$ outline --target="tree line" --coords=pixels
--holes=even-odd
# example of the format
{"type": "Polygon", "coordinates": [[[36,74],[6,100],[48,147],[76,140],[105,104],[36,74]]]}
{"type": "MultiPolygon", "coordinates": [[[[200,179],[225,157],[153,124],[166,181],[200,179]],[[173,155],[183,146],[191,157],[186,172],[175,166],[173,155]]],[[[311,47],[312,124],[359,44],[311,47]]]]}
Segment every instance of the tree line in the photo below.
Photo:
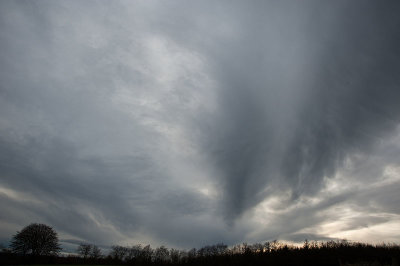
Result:
{"type": "Polygon", "coordinates": [[[364,265],[398,265],[400,258],[400,246],[396,244],[386,244],[374,245],[343,240],[322,242],[305,240],[302,246],[296,246],[274,240],[261,243],[250,244],[244,243],[229,247],[222,243],[207,245],[198,249],[182,250],[162,246],[153,248],[149,245],[138,245],[126,246],[116,245],[112,246],[109,252],[105,253],[97,246],[93,244],[83,243],[79,244],[75,254],[60,255],[61,248],[58,242],[57,233],[51,227],[41,224],[31,224],[13,236],[9,249],[4,248],[0,253],[0,265],[10,265],[36,263],[67,264],[128,265],[262,265],[348,265],[357,263],[364,265]]]}

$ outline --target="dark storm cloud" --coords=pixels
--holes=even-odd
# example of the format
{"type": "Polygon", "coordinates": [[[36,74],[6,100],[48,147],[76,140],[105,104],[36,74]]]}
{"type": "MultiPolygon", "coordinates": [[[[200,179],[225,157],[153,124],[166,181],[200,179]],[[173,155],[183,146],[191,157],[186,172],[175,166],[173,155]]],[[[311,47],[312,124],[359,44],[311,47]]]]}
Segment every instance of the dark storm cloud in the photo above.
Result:
{"type": "Polygon", "coordinates": [[[249,13],[241,12],[237,18],[246,30],[232,46],[226,41],[227,49],[222,51],[220,70],[222,74],[218,76],[223,87],[219,96],[220,118],[215,122],[211,150],[223,178],[228,216],[241,214],[245,210],[263,199],[265,187],[274,182],[290,187],[294,199],[305,193],[315,193],[321,187],[323,178],[332,176],[346,157],[357,152],[367,152],[371,145],[392,132],[399,123],[400,109],[399,71],[400,39],[396,33],[400,21],[397,15],[398,5],[359,2],[331,4],[312,2],[299,4],[285,3],[275,5],[275,14],[271,14],[257,6],[248,5],[249,13]]]}
{"type": "Polygon", "coordinates": [[[399,181],[377,187],[374,182],[383,175],[388,166],[398,165],[399,141],[391,138],[400,122],[400,69],[399,6],[396,2],[340,1],[333,2],[307,1],[299,3],[286,1],[221,2],[103,2],[3,1],[0,5],[0,154],[1,240],[30,222],[47,222],[59,230],[69,245],[83,241],[105,246],[113,243],[146,242],[188,247],[223,241],[230,244],[246,240],[250,242],[276,238],[295,240],[305,236],[331,240],[325,235],[301,231],[313,226],[317,227],[335,217],[331,210],[336,206],[359,206],[359,218],[348,220],[346,228],[357,228],[382,223],[391,219],[368,213],[385,211],[398,215],[396,189],[399,181]],[[347,188],[332,194],[324,191],[326,184],[339,172],[345,172],[351,185],[368,180],[372,185],[363,189],[347,188]],[[255,213],[262,202],[275,197],[280,200],[260,229],[255,213]],[[343,170],[347,160],[356,162],[361,157],[357,167],[343,170]],[[309,197],[318,197],[319,203],[303,203],[309,197]],[[374,153],[374,160],[365,158],[374,153]]]}
{"type": "MultiPolygon", "coordinates": [[[[1,94],[2,117],[1,160],[1,183],[6,189],[2,209],[7,210],[2,219],[19,227],[34,221],[48,222],[68,236],[100,244],[111,244],[125,238],[136,239],[137,232],[150,237],[139,239],[156,242],[150,238],[157,238],[164,219],[178,222],[182,213],[187,215],[185,226],[196,229],[192,215],[212,210],[207,199],[196,191],[183,190],[180,184],[171,181],[169,171],[167,156],[172,154],[159,134],[143,124],[144,118],[157,116],[152,110],[134,109],[133,117],[110,99],[121,86],[143,86],[142,77],[135,79],[135,69],[120,57],[130,53],[137,53],[130,58],[137,59],[144,56],[135,51],[135,31],[144,31],[131,20],[134,29],[111,30],[124,24],[113,25],[113,20],[108,32],[100,18],[105,6],[98,5],[83,7],[87,11],[80,11],[81,6],[76,2],[67,5],[48,2],[2,2],[2,53],[1,94]],[[127,33],[133,34],[130,40],[123,41],[127,33]],[[101,45],[100,49],[92,46],[90,37],[95,38],[93,45],[101,45]],[[84,17],[89,11],[91,18],[84,17]],[[107,39],[101,47],[102,38],[107,39]]],[[[194,245],[193,240],[197,236],[191,235],[183,242],[171,236],[167,241],[175,245],[194,245]]],[[[135,89],[136,96],[148,92],[135,89]]],[[[119,17],[116,14],[109,17],[110,21],[119,17]]],[[[176,230],[186,230],[181,224],[176,230]]],[[[124,8],[117,4],[118,9],[124,8]]]]}
{"type": "MultiPolygon", "coordinates": [[[[2,203],[2,209],[7,211],[7,217],[1,217],[12,223],[28,223],[32,220],[46,221],[66,233],[77,236],[81,239],[100,244],[111,244],[109,240],[121,238],[119,231],[130,233],[137,231],[150,229],[163,236],[164,227],[169,227],[168,231],[171,235],[167,238],[174,243],[174,236],[179,245],[188,244],[180,239],[179,232],[195,228],[198,232],[203,225],[195,226],[191,217],[179,218],[183,214],[190,216],[202,213],[209,204],[198,194],[179,191],[179,185],[170,186],[161,178],[166,178],[165,173],[155,171],[147,172],[152,166],[146,164],[146,160],[141,158],[112,158],[116,161],[107,162],[101,159],[77,159],[78,153],[69,145],[61,143],[52,143],[47,147],[29,142],[29,146],[22,146],[23,155],[28,157],[21,157],[21,151],[1,149],[9,157],[2,161],[2,182],[8,184],[10,188],[28,195],[27,200],[19,194],[20,201],[14,202],[6,197],[2,203]],[[182,220],[187,221],[174,229],[174,224],[182,220]],[[168,217],[174,222],[163,221],[161,217],[168,217]],[[42,165],[39,169],[36,164],[42,165]]],[[[192,234],[187,234],[188,241],[193,238],[192,234]]],[[[146,232],[149,235],[155,232],[146,232]]]]}

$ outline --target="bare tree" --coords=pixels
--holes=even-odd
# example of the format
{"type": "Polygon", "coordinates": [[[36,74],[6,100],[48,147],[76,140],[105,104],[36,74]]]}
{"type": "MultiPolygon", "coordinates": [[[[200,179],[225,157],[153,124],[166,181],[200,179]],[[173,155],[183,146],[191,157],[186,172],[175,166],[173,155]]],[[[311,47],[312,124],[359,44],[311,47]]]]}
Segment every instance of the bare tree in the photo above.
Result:
{"type": "Polygon", "coordinates": [[[192,248],[192,249],[188,251],[188,257],[189,259],[193,259],[196,258],[197,254],[197,252],[196,248],[192,248]]]}
{"type": "Polygon", "coordinates": [[[157,262],[163,262],[168,261],[169,257],[169,250],[164,246],[160,246],[154,250],[154,260],[157,262]]]}
{"type": "Polygon", "coordinates": [[[181,257],[182,254],[180,250],[171,248],[169,253],[170,255],[170,259],[173,264],[177,264],[180,261],[181,257]]]}
{"type": "Polygon", "coordinates": [[[144,262],[151,262],[152,254],[153,254],[153,250],[150,245],[147,245],[143,247],[139,256],[139,259],[144,262]]]}
{"type": "Polygon", "coordinates": [[[227,251],[227,247],[228,249],[227,245],[226,245],[223,243],[219,243],[215,245],[214,246],[214,250],[215,248],[216,255],[224,255],[227,251]]]}
{"type": "Polygon", "coordinates": [[[135,245],[128,248],[128,253],[127,251],[126,259],[127,261],[131,261],[139,257],[142,250],[142,246],[139,244],[137,245],[135,245]]]}
{"type": "Polygon", "coordinates": [[[25,254],[40,255],[46,255],[57,254],[61,249],[58,242],[58,238],[57,234],[53,228],[44,224],[38,224],[34,223],[29,225],[24,228],[14,236],[11,242],[11,247],[13,252],[25,255],[25,254]]]}
{"type": "Polygon", "coordinates": [[[94,259],[98,259],[98,258],[102,257],[101,249],[97,246],[96,245],[92,245],[91,247],[90,258],[94,259]]]}
{"type": "Polygon", "coordinates": [[[110,248],[112,249],[110,254],[112,258],[116,259],[117,260],[124,261],[124,260],[127,254],[128,256],[128,251],[129,251],[127,247],[116,245],[115,245],[110,248]]]}
{"type": "Polygon", "coordinates": [[[91,253],[92,246],[89,244],[81,243],[78,247],[77,251],[79,255],[81,255],[84,259],[88,258],[90,253],[91,253]]]}

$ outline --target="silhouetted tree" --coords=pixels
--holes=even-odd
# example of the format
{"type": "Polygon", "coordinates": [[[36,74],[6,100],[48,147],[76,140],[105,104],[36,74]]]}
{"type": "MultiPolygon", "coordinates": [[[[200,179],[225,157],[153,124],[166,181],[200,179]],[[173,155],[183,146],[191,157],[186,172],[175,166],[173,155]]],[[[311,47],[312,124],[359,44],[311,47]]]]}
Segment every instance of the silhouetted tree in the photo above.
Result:
{"type": "Polygon", "coordinates": [[[128,253],[128,250],[130,250],[126,247],[117,245],[113,245],[111,249],[112,249],[110,254],[113,259],[121,261],[124,261],[125,258],[128,253]]]}
{"type": "Polygon", "coordinates": [[[27,254],[31,254],[36,256],[41,255],[48,255],[57,254],[61,249],[58,242],[58,237],[56,231],[51,227],[44,224],[38,224],[34,223],[27,226],[15,235],[14,235],[10,245],[13,252],[25,255],[27,254]]]}
{"type": "MultiPolygon", "coordinates": [[[[164,246],[153,249],[148,245],[144,247],[140,245],[130,246],[113,246],[109,257],[102,256],[99,248],[95,245],[81,244],[78,250],[82,257],[74,256],[45,256],[29,257],[25,257],[7,252],[0,252],[0,265],[24,265],[24,263],[33,261],[37,264],[80,265],[116,265],[157,266],[178,265],[182,266],[217,265],[232,265],[241,266],[250,265],[254,266],[261,265],[324,265],[328,266],[347,265],[397,265],[400,260],[400,246],[396,244],[389,244],[373,245],[343,240],[339,241],[318,242],[305,240],[304,246],[296,246],[275,240],[270,242],[250,244],[246,243],[239,244],[229,247],[222,243],[204,246],[198,250],[194,249],[187,251],[175,249],[168,249],[164,246]]],[[[26,253],[34,253],[26,251],[26,253]]]]}
{"type": "Polygon", "coordinates": [[[174,264],[176,264],[186,255],[183,252],[176,249],[172,249],[174,248],[170,249],[169,253],[171,262],[174,264]]]}
{"type": "Polygon", "coordinates": [[[164,262],[168,261],[169,257],[169,251],[165,246],[161,246],[157,248],[156,248],[154,252],[154,258],[155,262],[164,262]]]}
{"type": "Polygon", "coordinates": [[[310,246],[309,242],[306,238],[303,245],[303,249],[306,250],[308,250],[310,246]]]}
{"type": "Polygon", "coordinates": [[[226,245],[223,243],[219,243],[213,246],[214,250],[214,254],[219,255],[224,255],[227,249],[227,245],[226,245]]]}
{"type": "Polygon", "coordinates": [[[89,244],[82,243],[78,246],[77,251],[77,253],[83,257],[84,259],[88,258],[90,253],[91,253],[92,246],[89,244]]]}
{"type": "Polygon", "coordinates": [[[264,248],[263,244],[259,243],[256,243],[252,245],[252,248],[253,252],[259,254],[264,252],[264,248]]]}
{"type": "Polygon", "coordinates": [[[153,250],[150,245],[145,245],[147,246],[143,247],[139,256],[140,260],[144,262],[151,262],[152,254],[153,254],[153,250]]]}
{"type": "Polygon", "coordinates": [[[99,247],[95,245],[91,245],[90,258],[93,259],[97,259],[102,257],[102,255],[101,251],[99,247]]]}
{"type": "Polygon", "coordinates": [[[126,256],[126,260],[128,261],[132,261],[140,256],[142,250],[142,246],[139,244],[137,245],[136,245],[129,247],[128,248],[126,256]]]}
{"type": "Polygon", "coordinates": [[[197,256],[197,252],[196,248],[192,248],[192,249],[188,251],[188,257],[189,259],[193,259],[197,256]]]}

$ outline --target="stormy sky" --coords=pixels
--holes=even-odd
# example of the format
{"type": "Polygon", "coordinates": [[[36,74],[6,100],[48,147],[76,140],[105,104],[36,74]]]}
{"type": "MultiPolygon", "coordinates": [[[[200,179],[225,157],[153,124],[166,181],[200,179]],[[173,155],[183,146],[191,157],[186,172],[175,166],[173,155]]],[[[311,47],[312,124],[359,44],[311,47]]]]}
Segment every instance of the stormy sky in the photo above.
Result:
{"type": "Polygon", "coordinates": [[[6,1],[0,3],[0,243],[7,243],[14,233],[32,222],[49,224],[58,232],[64,248],[73,249],[75,243],[86,242],[105,247],[114,244],[128,245],[137,243],[187,248],[222,242],[229,245],[247,241],[251,243],[277,239],[288,241],[343,239],[368,242],[400,242],[400,5],[398,1],[149,1],[6,1]]]}

